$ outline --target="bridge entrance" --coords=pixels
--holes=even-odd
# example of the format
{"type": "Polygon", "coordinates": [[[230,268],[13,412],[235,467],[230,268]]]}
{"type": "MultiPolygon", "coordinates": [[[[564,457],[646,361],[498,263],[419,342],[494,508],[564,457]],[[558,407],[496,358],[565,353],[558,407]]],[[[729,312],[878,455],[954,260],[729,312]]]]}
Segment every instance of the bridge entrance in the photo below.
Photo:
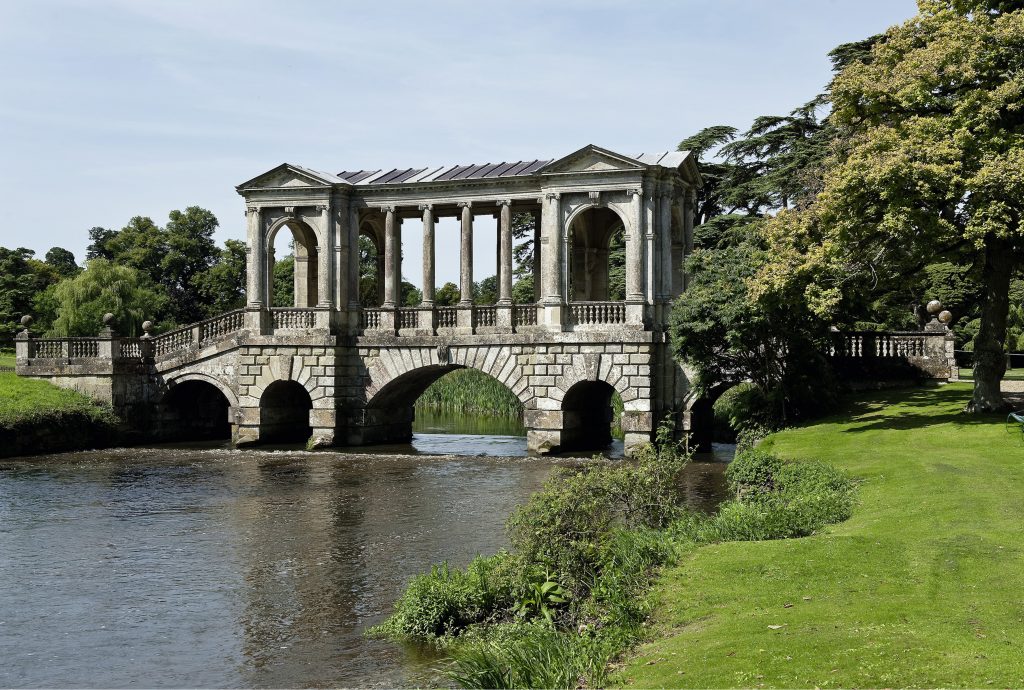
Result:
{"type": "Polygon", "coordinates": [[[301,443],[307,441],[313,433],[310,421],[310,412],[313,406],[310,395],[302,385],[294,381],[275,381],[267,387],[260,399],[260,413],[259,442],[264,443],[270,442],[279,443],[301,443]]]}
{"type": "Polygon", "coordinates": [[[576,384],[567,391],[563,400],[562,409],[563,415],[560,451],[596,451],[606,449],[612,442],[611,426],[613,421],[612,399],[615,392],[614,387],[603,381],[584,381],[576,384]]]}
{"type": "Polygon", "coordinates": [[[162,426],[163,430],[161,435],[175,440],[192,441],[221,439],[226,440],[231,439],[230,403],[224,394],[214,385],[201,381],[192,380],[179,383],[170,388],[163,402],[162,426]]]}

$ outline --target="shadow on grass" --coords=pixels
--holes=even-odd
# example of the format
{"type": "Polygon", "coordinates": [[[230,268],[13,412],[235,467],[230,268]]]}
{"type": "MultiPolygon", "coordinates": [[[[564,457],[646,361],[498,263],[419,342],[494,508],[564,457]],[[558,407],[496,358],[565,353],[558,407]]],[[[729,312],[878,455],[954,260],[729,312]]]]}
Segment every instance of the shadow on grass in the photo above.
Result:
{"type": "Polygon", "coordinates": [[[969,414],[963,411],[971,396],[970,390],[963,387],[946,386],[939,388],[920,388],[883,391],[848,403],[843,414],[836,418],[851,424],[842,433],[855,433],[873,430],[913,430],[942,425],[969,426],[1004,424],[1005,414],[969,414]]]}

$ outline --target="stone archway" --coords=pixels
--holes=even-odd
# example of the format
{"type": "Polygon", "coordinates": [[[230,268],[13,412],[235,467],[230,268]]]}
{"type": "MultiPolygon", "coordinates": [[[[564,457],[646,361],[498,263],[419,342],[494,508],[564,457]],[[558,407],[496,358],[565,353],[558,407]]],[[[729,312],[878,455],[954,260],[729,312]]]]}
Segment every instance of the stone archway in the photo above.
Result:
{"type": "Polygon", "coordinates": [[[260,398],[260,419],[259,438],[260,442],[305,442],[312,436],[313,430],[310,421],[310,413],[313,408],[313,402],[308,392],[303,385],[295,381],[279,380],[272,383],[265,388],[260,398]]]}
{"type": "Polygon", "coordinates": [[[567,222],[569,251],[569,299],[576,302],[621,300],[625,299],[625,221],[616,210],[606,206],[589,206],[574,213],[567,222]]]}
{"type": "Polygon", "coordinates": [[[319,244],[315,230],[304,221],[296,217],[286,217],[273,224],[267,234],[266,274],[269,278],[269,298],[272,306],[292,306],[300,308],[317,306],[319,299],[319,244]],[[294,241],[293,303],[289,305],[273,305],[274,297],[274,269],[277,261],[274,249],[274,242],[281,228],[288,228],[294,241]]]}
{"type": "Polygon", "coordinates": [[[188,378],[175,381],[168,389],[160,404],[161,436],[168,440],[183,441],[213,440],[218,439],[228,440],[232,438],[232,414],[233,402],[217,384],[203,378],[188,378]]]}

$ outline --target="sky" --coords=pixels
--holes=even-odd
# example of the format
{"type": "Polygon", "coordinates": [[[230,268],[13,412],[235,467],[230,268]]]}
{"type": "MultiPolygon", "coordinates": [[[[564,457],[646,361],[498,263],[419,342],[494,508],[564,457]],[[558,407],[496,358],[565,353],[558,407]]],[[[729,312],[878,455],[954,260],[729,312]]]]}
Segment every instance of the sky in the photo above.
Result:
{"type": "MultiPolygon", "coordinates": [[[[300,1],[228,0],[0,0],[0,246],[31,248],[41,257],[51,246],[63,246],[83,260],[89,227],[122,228],[133,215],[146,215],[163,225],[169,211],[199,204],[221,220],[217,240],[246,238],[243,203],[234,186],[287,161],[326,171],[412,167],[560,157],[590,143],[626,154],[670,150],[683,138],[709,125],[726,124],[745,129],[757,114],[785,114],[820,92],[831,76],[827,52],[840,43],[864,38],[914,15],[914,0],[679,0],[675,1],[563,0],[300,1]]],[[[437,282],[458,281],[457,232],[454,219],[439,224],[437,282]]],[[[478,219],[474,257],[477,278],[494,273],[494,220],[478,219]]],[[[419,228],[407,221],[403,235],[406,277],[420,284],[419,228]]]]}

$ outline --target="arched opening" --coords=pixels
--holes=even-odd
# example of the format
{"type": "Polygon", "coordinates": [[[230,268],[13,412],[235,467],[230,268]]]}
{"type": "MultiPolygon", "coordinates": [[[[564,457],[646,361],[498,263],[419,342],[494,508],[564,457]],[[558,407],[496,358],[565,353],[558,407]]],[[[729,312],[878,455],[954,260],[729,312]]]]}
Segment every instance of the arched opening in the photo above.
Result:
{"type": "Polygon", "coordinates": [[[416,452],[477,455],[525,455],[525,431],[522,420],[523,406],[518,397],[500,381],[479,370],[456,365],[434,365],[414,369],[389,382],[371,400],[365,417],[371,424],[363,427],[364,443],[411,443],[416,452]]]}
{"type": "Polygon", "coordinates": [[[165,435],[168,439],[177,441],[226,440],[231,438],[230,404],[228,399],[215,385],[202,381],[191,380],[178,383],[170,388],[163,402],[163,418],[166,431],[165,435]]]}
{"type": "Polygon", "coordinates": [[[275,307],[314,307],[318,302],[318,244],[315,232],[308,224],[296,219],[287,219],[272,230],[267,244],[268,248],[267,257],[268,265],[267,275],[271,277],[271,305],[275,307]],[[281,228],[287,228],[291,233],[280,233],[281,228]]]}
{"type": "Polygon", "coordinates": [[[293,381],[275,381],[266,388],[260,399],[260,441],[283,443],[305,442],[311,437],[310,412],[312,408],[312,401],[309,394],[301,384],[293,381]]]}
{"type": "Polygon", "coordinates": [[[569,289],[569,301],[622,301],[625,297],[625,236],[623,220],[609,208],[591,208],[582,212],[572,221],[569,231],[570,284],[569,289]]]}
{"type": "Polygon", "coordinates": [[[562,402],[562,430],[559,451],[578,450],[600,450],[608,447],[613,442],[612,425],[614,415],[612,405],[612,400],[615,389],[604,381],[582,381],[572,386],[566,393],[562,402]]]}
{"type": "Polygon", "coordinates": [[[368,221],[364,221],[360,226],[359,241],[359,265],[360,269],[359,286],[359,297],[361,306],[371,308],[380,306],[384,300],[384,277],[385,273],[384,262],[385,257],[384,246],[383,229],[368,221]]]}

